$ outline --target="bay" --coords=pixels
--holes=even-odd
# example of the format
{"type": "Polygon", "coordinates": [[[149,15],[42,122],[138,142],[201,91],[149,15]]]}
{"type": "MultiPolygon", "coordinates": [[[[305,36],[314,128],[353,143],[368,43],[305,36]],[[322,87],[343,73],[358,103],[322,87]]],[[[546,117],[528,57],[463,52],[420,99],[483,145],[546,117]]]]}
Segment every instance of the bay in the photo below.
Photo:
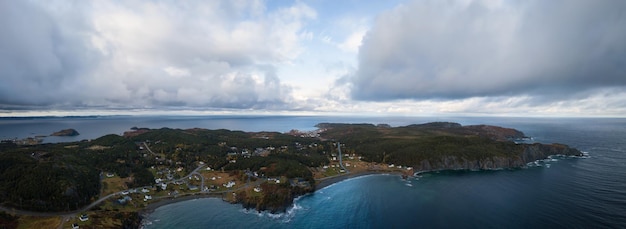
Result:
{"type": "Polygon", "coordinates": [[[626,228],[626,139],[626,119],[610,118],[533,118],[489,117],[379,117],[313,116],[105,116],[101,117],[0,118],[0,138],[22,138],[48,134],[63,129],[74,128],[82,134],[75,137],[46,137],[44,142],[64,142],[96,138],[106,134],[121,134],[132,126],[154,128],[187,128],[228,129],[248,131],[272,131],[285,132],[292,129],[313,130],[316,123],[325,122],[390,124],[396,126],[435,121],[454,121],[464,125],[487,124],[515,128],[533,137],[534,141],[545,143],[564,143],[589,153],[588,159],[558,158],[539,163],[541,166],[509,170],[472,172],[466,171],[452,171],[427,174],[420,178],[406,181],[395,175],[373,175],[346,180],[299,198],[287,213],[276,215],[244,209],[239,205],[232,205],[217,199],[208,198],[175,203],[158,208],[144,220],[145,228],[393,228],[579,228],[626,228]]]}
{"type": "Polygon", "coordinates": [[[546,143],[557,142],[568,144],[590,154],[590,158],[558,158],[542,161],[536,166],[520,169],[472,172],[468,171],[450,171],[427,174],[420,178],[405,180],[395,175],[372,175],[343,181],[299,198],[287,213],[276,215],[245,210],[238,206],[225,203],[218,199],[202,199],[162,206],[146,217],[145,228],[378,228],[626,228],[626,127],[626,119],[473,119],[469,122],[482,122],[520,129],[538,141],[546,143]],[[194,220],[180,220],[187,215],[194,220]],[[203,215],[193,215],[201,211],[203,215]]]}

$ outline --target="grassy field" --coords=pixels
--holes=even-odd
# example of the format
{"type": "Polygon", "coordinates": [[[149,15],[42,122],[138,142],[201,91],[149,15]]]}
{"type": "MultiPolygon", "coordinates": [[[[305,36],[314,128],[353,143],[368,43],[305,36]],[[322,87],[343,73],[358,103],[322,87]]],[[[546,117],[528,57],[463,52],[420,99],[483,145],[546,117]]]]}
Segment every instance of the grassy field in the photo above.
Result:
{"type": "Polygon", "coordinates": [[[128,189],[125,183],[125,179],[117,176],[113,177],[104,179],[102,184],[103,190],[101,195],[104,196],[117,192],[128,189]]]}
{"type": "Polygon", "coordinates": [[[24,217],[20,217],[18,229],[32,229],[30,228],[46,229],[51,228],[49,229],[57,228],[61,223],[61,217],[40,217],[22,216],[24,217]]]}

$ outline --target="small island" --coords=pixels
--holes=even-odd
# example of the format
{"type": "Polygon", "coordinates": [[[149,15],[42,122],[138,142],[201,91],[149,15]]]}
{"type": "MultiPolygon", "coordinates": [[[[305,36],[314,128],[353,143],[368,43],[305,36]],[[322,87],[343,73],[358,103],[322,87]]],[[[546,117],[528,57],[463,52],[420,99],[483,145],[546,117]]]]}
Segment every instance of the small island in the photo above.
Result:
{"type": "Polygon", "coordinates": [[[58,131],[51,134],[50,136],[78,136],[79,134],[79,132],[74,129],[63,129],[65,130],[58,131]]]}
{"type": "MultiPolygon", "coordinates": [[[[530,138],[518,130],[488,125],[463,126],[457,123],[438,122],[395,127],[387,125],[322,123],[313,132],[293,130],[287,133],[269,132],[249,132],[225,130],[191,129],[160,129],[134,128],[121,136],[112,134],[88,141],[65,143],[26,145],[8,144],[0,145],[0,160],[3,165],[0,169],[0,209],[10,214],[0,215],[10,220],[16,217],[44,216],[51,217],[65,228],[73,224],[89,227],[138,227],[141,220],[141,213],[171,202],[203,197],[215,197],[259,211],[284,212],[297,196],[303,195],[347,178],[376,173],[394,173],[407,177],[422,173],[443,170],[487,170],[525,167],[529,163],[554,155],[581,156],[581,152],[566,145],[556,144],[524,143],[530,138]]],[[[72,129],[62,131],[68,134],[72,129]]]]}

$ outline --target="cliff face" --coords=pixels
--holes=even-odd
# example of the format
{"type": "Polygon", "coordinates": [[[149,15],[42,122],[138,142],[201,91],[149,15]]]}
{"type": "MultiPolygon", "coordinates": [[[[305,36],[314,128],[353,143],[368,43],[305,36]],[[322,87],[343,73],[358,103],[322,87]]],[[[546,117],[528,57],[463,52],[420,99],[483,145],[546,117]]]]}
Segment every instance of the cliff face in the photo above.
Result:
{"type": "Polygon", "coordinates": [[[518,168],[523,166],[530,162],[546,158],[551,155],[581,156],[582,154],[579,150],[560,144],[555,144],[549,145],[536,143],[534,144],[523,145],[524,149],[520,154],[508,156],[509,157],[501,156],[484,158],[473,160],[469,160],[465,158],[460,158],[456,156],[442,156],[437,160],[422,160],[419,164],[414,166],[414,170],[421,171],[448,170],[481,170],[505,168],[518,168]]]}

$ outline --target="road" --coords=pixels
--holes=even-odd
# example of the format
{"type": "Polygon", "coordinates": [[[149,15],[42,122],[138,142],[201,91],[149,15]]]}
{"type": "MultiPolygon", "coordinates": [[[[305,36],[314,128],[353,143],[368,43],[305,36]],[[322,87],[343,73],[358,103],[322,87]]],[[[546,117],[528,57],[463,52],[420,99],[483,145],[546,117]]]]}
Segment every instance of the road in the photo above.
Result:
{"type": "Polygon", "coordinates": [[[149,151],[152,155],[157,156],[158,156],[157,154],[153,152],[145,142],[142,142],[142,143],[146,149],[147,151],[148,149],[148,153],[149,151]]]}
{"type": "MultiPolygon", "coordinates": [[[[115,192],[100,198],[93,202],[88,205],[81,208],[73,211],[61,212],[41,212],[22,210],[0,206],[0,211],[2,211],[15,215],[33,216],[40,217],[61,217],[61,224],[58,228],[62,228],[63,223],[70,219],[76,215],[85,212],[107,200],[115,196],[120,196],[123,192],[129,190],[122,190],[124,191],[115,192]]],[[[170,181],[167,183],[173,183],[177,181],[181,181],[189,178],[194,175],[198,175],[201,179],[200,194],[215,194],[217,195],[232,192],[238,191],[252,186],[256,186],[268,180],[264,179],[259,179],[255,182],[246,184],[236,189],[216,192],[210,192],[204,190],[205,186],[205,179],[199,171],[206,166],[204,164],[199,166],[185,176],[175,180],[170,181]]],[[[146,150],[152,154],[156,156],[156,154],[150,149],[148,145],[144,142],[143,144],[146,150]]],[[[162,196],[157,199],[162,199],[169,198],[169,196],[162,196]]],[[[191,193],[186,195],[192,195],[191,193]]],[[[193,193],[194,195],[198,193],[193,193]]]]}
{"type": "MultiPolygon", "coordinates": [[[[41,212],[22,210],[0,206],[0,211],[2,211],[16,215],[23,215],[43,217],[61,216],[65,217],[66,216],[71,216],[87,211],[92,208],[110,198],[115,196],[122,195],[123,190],[118,192],[112,193],[103,197],[102,197],[86,206],[79,209],[73,211],[61,212],[41,212]]],[[[174,181],[177,181],[187,179],[193,174],[199,174],[198,171],[206,165],[200,165],[194,170],[190,173],[184,177],[174,181]]],[[[127,189],[123,191],[128,191],[127,189]]]]}

